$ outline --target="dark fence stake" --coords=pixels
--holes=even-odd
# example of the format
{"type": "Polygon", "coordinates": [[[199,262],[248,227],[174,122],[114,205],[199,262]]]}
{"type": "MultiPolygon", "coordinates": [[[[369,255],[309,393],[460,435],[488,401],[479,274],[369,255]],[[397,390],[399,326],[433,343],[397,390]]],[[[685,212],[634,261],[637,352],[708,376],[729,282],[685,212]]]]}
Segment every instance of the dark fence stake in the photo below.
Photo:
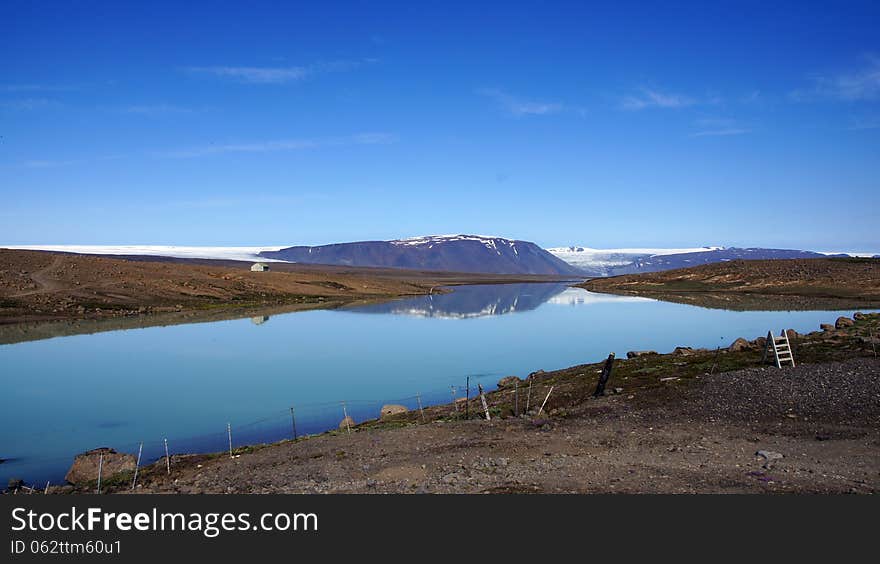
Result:
{"type": "Polygon", "coordinates": [[[466,380],[466,419],[469,419],[469,375],[466,380]]]}
{"type": "Polygon", "coordinates": [[[605,387],[611,375],[615,353],[611,352],[607,358],[600,377],[595,391],[593,395],[595,397],[605,396],[605,387]]]}
{"type": "Polygon", "coordinates": [[[293,439],[296,441],[298,437],[297,434],[296,422],[295,417],[295,409],[292,407],[290,407],[290,412],[292,421],[293,439]]]}
{"type": "Polygon", "coordinates": [[[514,383],[515,387],[514,392],[515,397],[514,406],[514,417],[518,417],[519,413],[518,406],[518,383],[516,380],[514,383]]]}

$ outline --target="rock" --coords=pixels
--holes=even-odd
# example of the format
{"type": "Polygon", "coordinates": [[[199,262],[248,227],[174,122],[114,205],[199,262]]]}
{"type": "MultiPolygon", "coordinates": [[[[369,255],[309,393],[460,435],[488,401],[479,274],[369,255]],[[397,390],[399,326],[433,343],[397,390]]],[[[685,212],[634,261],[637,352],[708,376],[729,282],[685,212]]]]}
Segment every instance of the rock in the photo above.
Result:
{"type": "Polygon", "coordinates": [[[22,488],[25,485],[22,479],[11,478],[8,482],[8,491],[14,491],[22,488]]]}
{"type": "Polygon", "coordinates": [[[677,346],[671,354],[679,356],[690,355],[694,353],[694,351],[691,347],[681,346],[677,346]]]}
{"type": "Polygon", "coordinates": [[[393,416],[398,414],[405,413],[409,411],[405,406],[396,404],[386,404],[381,407],[380,414],[380,419],[382,419],[393,416]]]}
{"type": "Polygon", "coordinates": [[[627,351],[627,357],[628,359],[652,355],[657,355],[658,353],[652,350],[646,350],[642,351],[627,351]]]}
{"type": "Polygon", "coordinates": [[[356,424],[354,420],[351,416],[345,416],[340,422],[337,429],[343,430],[347,430],[351,427],[354,427],[356,424]]]}
{"type": "Polygon", "coordinates": [[[854,320],[858,320],[867,319],[868,316],[862,312],[857,312],[853,314],[853,318],[854,320]]]}
{"type": "Polygon", "coordinates": [[[545,374],[545,371],[542,369],[540,369],[536,371],[529,374],[528,377],[529,378],[537,377],[538,376],[545,374]]]}
{"type": "Polygon", "coordinates": [[[836,320],[835,325],[836,329],[840,329],[852,326],[856,323],[852,319],[842,316],[836,320]]]}
{"type": "Polygon", "coordinates": [[[619,387],[615,387],[613,390],[615,394],[622,394],[624,390],[623,388],[619,387]]]}
{"type": "Polygon", "coordinates": [[[820,324],[820,328],[822,331],[829,332],[834,330],[835,326],[831,324],[826,324],[822,323],[824,324],[820,324]]]}
{"type": "Polygon", "coordinates": [[[761,349],[765,348],[767,344],[767,340],[766,337],[758,337],[753,341],[754,345],[761,349]]]}
{"type": "Polygon", "coordinates": [[[783,455],[780,453],[764,450],[760,450],[755,453],[757,457],[761,457],[765,459],[765,461],[762,467],[769,470],[771,465],[775,461],[783,458],[783,455]]]}
{"type": "Polygon", "coordinates": [[[728,348],[728,352],[737,352],[750,349],[752,346],[750,342],[743,338],[737,338],[728,348]]]}
{"type": "Polygon", "coordinates": [[[100,461],[103,454],[102,479],[105,480],[116,474],[135,470],[137,460],[135,456],[131,454],[119,453],[110,448],[102,447],[85,452],[76,456],[72,465],[65,476],[66,481],[75,485],[88,483],[97,480],[100,461]]]}
{"type": "Polygon", "coordinates": [[[799,333],[792,329],[787,329],[785,332],[789,341],[790,342],[795,340],[801,336],[799,333]]]}
{"type": "Polygon", "coordinates": [[[511,387],[515,384],[521,382],[520,378],[516,376],[508,376],[503,378],[497,383],[497,387],[500,388],[511,387]]]}

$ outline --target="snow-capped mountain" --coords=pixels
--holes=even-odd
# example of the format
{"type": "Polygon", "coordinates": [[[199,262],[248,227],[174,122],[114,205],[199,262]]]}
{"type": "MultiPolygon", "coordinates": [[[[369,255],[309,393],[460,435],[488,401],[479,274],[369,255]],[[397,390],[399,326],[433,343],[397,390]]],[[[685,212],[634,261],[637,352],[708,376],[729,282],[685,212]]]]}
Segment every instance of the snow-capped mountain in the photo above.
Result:
{"type": "Polygon", "coordinates": [[[786,249],[719,247],[709,247],[686,249],[614,249],[602,250],[585,247],[563,247],[547,249],[556,256],[581,269],[585,274],[593,276],[608,276],[661,271],[733,260],[756,260],[818,258],[832,256],[850,256],[844,253],[831,255],[824,253],[809,251],[786,249]]]}
{"type": "Polygon", "coordinates": [[[616,268],[624,267],[632,264],[636,261],[658,256],[719,250],[723,247],[679,248],[678,249],[642,248],[597,249],[581,246],[547,248],[550,253],[580,269],[587,274],[593,276],[610,276],[616,268]]]}
{"type": "Polygon", "coordinates": [[[387,241],[367,241],[314,246],[297,246],[259,253],[261,257],[301,263],[397,268],[426,270],[483,273],[562,275],[581,276],[580,270],[531,242],[495,237],[468,235],[437,235],[387,241]]]}

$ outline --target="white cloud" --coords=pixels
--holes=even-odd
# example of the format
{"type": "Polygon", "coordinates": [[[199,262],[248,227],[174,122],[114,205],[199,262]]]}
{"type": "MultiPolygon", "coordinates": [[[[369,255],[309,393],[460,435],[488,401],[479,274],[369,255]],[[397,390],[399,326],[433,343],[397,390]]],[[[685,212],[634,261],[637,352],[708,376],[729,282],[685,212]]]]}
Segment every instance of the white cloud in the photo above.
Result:
{"type": "Polygon", "coordinates": [[[733,119],[725,118],[704,118],[696,120],[695,124],[700,130],[690,135],[692,137],[721,136],[730,136],[746,134],[752,132],[751,128],[743,126],[733,119]]]}
{"type": "Polygon", "coordinates": [[[397,139],[395,135],[386,133],[363,133],[342,137],[315,139],[296,139],[263,141],[244,143],[222,144],[214,144],[177,150],[156,153],[156,156],[176,158],[191,158],[230,153],[258,153],[301,150],[335,146],[358,145],[376,145],[393,143],[397,139]]]}
{"type": "Polygon", "coordinates": [[[809,101],[819,99],[829,99],[849,102],[862,101],[871,101],[880,99],[880,57],[872,55],[867,57],[867,66],[856,71],[831,75],[815,75],[810,77],[813,84],[811,88],[798,90],[791,93],[792,98],[801,101],[809,101]]]}
{"type": "Polygon", "coordinates": [[[41,98],[27,98],[24,99],[0,101],[0,108],[15,111],[29,111],[46,108],[51,108],[61,106],[57,101],[41,98]]]}
{"type": "Polygon", "coordinates": [[[564,110],[565,106],[561,103],[557,102],[544,102],[525,100],[507,93],[498,89],[479,89],[477,92],[482,95],[492,98],[499,104],[502,109],[513,116],[518,117],[533,115],[548,115],[558,113],[564,110]]]}
{"type": "Polygon", "coordinates": [[[683,95],[672,93],[666,93],[651,89],[642,89],[639,95],[631,95],[624,97],[621,103],[622,108],[628,110],[640,110],[648,108],[664,108],[668,109],[680,108],[693,105],[697,102],[689,97],[683,95]]]}
{"type": "Polygon", "coordinates": [[[238,82],[254,84],[278,84],[301,80],[308,75],[308,70],[303,67],[244,67],[222,66],[212,66],[208,67],[191,67],[187,69],[190,73],[212,75],[217,77],[231,79],[238,82]]]}
{"type": "Polygon", "coordinates": [[[282,84],[300,81],[314,74],[348,71],[366,65],[377,63],[378,59],[368,59],[357,60],[341,60],[315,63],[308,66],[269,67],[243,66],[205,66],[189,67],[184,70],[194,74],[208,75],[237,82],[251,84],[282,84]]]}
{"type": "Polygon", "coordinates": [[[136,105],[117,108],[113,110],[118,113],[149,116],[152,117],[166,115],[186,114],[194,112],[191,109],[167,104],[157,104],[153,105],[136,105]]]}

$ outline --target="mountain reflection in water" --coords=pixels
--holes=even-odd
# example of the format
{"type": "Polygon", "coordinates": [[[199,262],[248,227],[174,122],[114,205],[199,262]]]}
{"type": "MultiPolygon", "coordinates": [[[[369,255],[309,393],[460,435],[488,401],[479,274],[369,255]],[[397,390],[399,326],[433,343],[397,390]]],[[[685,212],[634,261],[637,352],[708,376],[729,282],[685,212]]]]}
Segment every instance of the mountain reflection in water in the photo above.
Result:
{"type": "Polygon", "coordinates": [[[451,318],[470,318],[505,314],[533,310],[546,302],[571,305],[581,305],[597,301],[620,299],[619,297],[594,294],[578,288],[573,288],[567,283],[518,283],[520,284],[458,286],[450,288],[451,292],[351,308],[349,311],[360,313],[399,314],[426,317],[451,318]]]}

